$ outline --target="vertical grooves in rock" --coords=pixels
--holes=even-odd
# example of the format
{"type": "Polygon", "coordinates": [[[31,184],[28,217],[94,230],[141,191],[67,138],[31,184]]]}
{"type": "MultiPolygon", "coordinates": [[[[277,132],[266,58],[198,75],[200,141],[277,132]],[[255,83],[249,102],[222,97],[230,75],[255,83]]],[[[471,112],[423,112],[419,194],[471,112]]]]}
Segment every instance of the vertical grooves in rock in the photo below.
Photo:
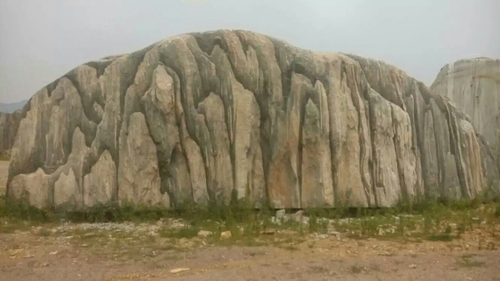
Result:
{"type": "MultiPolygon", "coordinates": [[[[329,136],[328,141],[329,139],[330,157],[331,166],[332,188],[333,199],[334,198],[332,207],[337,207],[338,196],[337,194],[336,187],[338,183],[336,179],[336,173],[337,169],[336,164],[334,160],[335,151],[334,140],[333,125],[331,121],[331,115],[333,111],[332,105],[330,101],[330,96],[336,94],[330,90],[331,85],[329,83],[325,88],[327,97],[327,101],[329,124],[330,128],[329,129],[329,136]]],[[[325,68],[325,73],[329,76],[332,72],[332,63],[328,63],[325,68]]]]}
{"type": "Polygon", "coordinates": [[[112,200],[116,202],[118,201],[119,185],[118,172],[120,163],[119,160],[119,146],[121,126],[124,118],[128,118],[128,116],[124,116],[125,97],[128,89],[133,85],[138,68],[140,64],[144,59],[145,54],[154,46],[151,45],[137,52],[130,54],[125,62],[127,65],[120,65],[120,79],[119,108],[120,112],[118,113],[119,119],[115,121],[115,132],[113,132],[115,137],[115,145],[114,149],[109,152],[111,152],[111,156],[115,164],[116,171],[115,176],[116,187],[114,191],[112,196],[112,200]]]}
{"type": "MultiPolygon", "coordinates": [[[[377,190],[378,186],[377,185],[377,181],[378,171],[376,170],[378,166],[378,159],[376,156],[375,135],[375,131],[374,129],[375,127],[373,123],[375,118],[374,115],[375,113],[373,109],[373,105],[370,97],[369,102],[369,122],[371,130],[370,131],[370,136],[372,151],[372,158],[371,165],[372,173],[371,171],[372,179],[372,185],[374,197],[374,201],[376,206],[380,206],[380,199],[378,195],[377,190]]],[[[369,89],[372,90],[373,92],[373,89],[369,89]]]]}
{"type": "MultiPolygon", "coordinates": [[[[155,141],[157,148],[157,157],[158,165],[160,180],[161,180],[160,189],[161,194],[167,193],[170,199],[170,208],[176,205],[174,193],[169,189],[167,185],[169,181],[170,175],[169,169],[169,165],[172,160],[172,155],[175,151],[173,149],[171,155],[166,155],[164,151],[163,151],[155,141]]],[[[177,101],[177,93],[181,91],[182,85],[179,78],[178,74],[171,68],[167,66],[164,66],[168,75],[173,79],[175,93],[174,98],[175,104],[177,101]]],[[[184,149],[182,131],[179,127],[181,120],[175,120],[178,127],[180,140],[182,148],[184,149]]],[[[185,104],[181,102],[181,106],[184,108],[185,104]]],[[[177,106],[173,108],[177,110],[177,106]]],[[[176,118],[179,115],[175,114],[176,118]]],[[[162,114],[163,118],[166,117],[162,114]]],[[[183,114],[186,114],[185,110],[183,114]]],[[[167,120],[164,121],[167,122],[167,120]]]]}
{"type": "MultiPolygon", "coordinates": [[[[235,149],[235,145],[237,117],[234,106],[234,101],[235,99],[233,89],[232,81],[227,81],[229,82],[225,83],[228,87],[226,91],[227,96],[223,96],[222,87],[220,88],[221,92],[216,94],[220,95],[222,102],[223,100],[225,122],[226,130],[228,135],[229,141],[229,152],[231,164],[233,185],[233,193],[236,188],[236,180],[235,149]]],[[[224,52],[224,57],[227,61],[231,61],[230,60],[224,52]]],[[[222,80],[222,77],[218,76],[220,80],[222,80]]],[[[224,72],[221,76],[224,76],[224,72]]],[[[239,81],[235,78],[238,83],[239,81]]],[[[217,67],[216,72],[217,74],[217,67]]],[[[232,71],[232,65],[231,68],[232,71]]]]}
{"type": "Polygon", "coordinates": [[[391,113],[392,125],[394,133],[393,140],[392,140],[396,155],[396,162],[397,166],[399,183],[400,187],[400,192],[402,199],[406,200],[410,198],[409,197],[408,186],[406,186],[406,183],[403,170],[400,161],[402,158],[402,156],[398,148],[399,146],[398,138],[399,134],[397,127],[398,123],[394,124],[396,119],[394,113],[394,109],[391,105],[391,113]]]}
{"type": "Polygon", "coordinates": [[[48,97],[51,97],[52,93],[56,87],[59,82],[59,80],[63,77],[61,77],[46,85],[45,88],[47,89],[48,93],[48,97]]]}
{"type": "MultiPolygon", "coordinates": [[[[427,154],[424,148],[423,141],[423,133],[421,130],[422,126],[419,122],[425,122],[425,113],[420,111],[419,103],[417,95],[420,92],[414,91],[413,99],[414,109],[414,126],[415,128],[417,145],[419,149],[420,153],[420,164],[422,171],[422,175],[424,190],[424,195],[429,196],[432,187],[429,185],[427,177],[424,175],[427,175],[427,165],[426,167],[427,159],[427,154]]],[[[415,87],[415,84],[412,85],[415,87]]]]}
{"type": "MultiPolygon", "coordinates": [[[[215,179],[211,178],[211,174],[207,169],[207,186],[211,179],[211,181],[212,189],[209,189],[209,196],[212,201],[215,205],[221,202],[224,202],[223,198],[219,198],[221,194],[218,193],[220,187],[215,184],[215,179]]],[[[203,118],[203,122],[204,126],[208,128],[207,124],[208,122],[206,115],[207,114],[202,113],[203,118]]],[[[209,131],[209,133],[210,143],[213,144],[212,137],[212,136],[209,131]]],[[[204,163],[208,163],[209,159],[205,158],[207,162],[204,163]]],[[[212,153],[213,153],[214,148],[212,146],[212,153]]],[[[210,156],[216,156],[213,154],[210,156]]]]}
{"type": "MultiPolygon", "coordinates": [[[[233,109],[228,111],[225,106],[225,111],[227,131],[229,139],[229,150],[232,172],[233,192],[237,192],[236,187],[237,189],[236,160],[235,144],[236,138],[236,127],[238,116],[235,111],[235,107],[229,107],[233,109]],[[231,122],[230,124],[228,118],[232,114],[231,122]]],[[[234,97],[231,100],[231,105],[234,105],[234,97]]],[[[235,94],[235,93],[231,93],[231,96],[235,94]]],[[[239,194],[236,195],[239,197],[239,194]]],[[[232,92],[232,88],[231,91],[232,92]]]]}
{"type": "MultiPolygon", "coordinates": [[[[185,109],[184,114],[188,136],[199,146],[200,142],[196,135],[195,130],[194,119],[192,110],[196,111],[195,109],[188,106],[187,95],[186,91],[183,86],[185,78],[182,69],[176,64],[175,60],[159,48],[159,63],[162,63],[165,67],[168,75],[172,77],[174,81],[174,85],[176,94],[179,90],[180,94],[182,107],[185,109]]],[[[162,194],[167,193],[171,199],[170,205],[173,205],[173,195],[167,186],[168,186],[168,180],[169,174],[168,169],[168,165],[170,161],[170,155],[164,155],[164,153],[161,149],[157,149],[157,154],[159,174],[161,182],[160,187],[160,191],[162,194]]],[[[206,170],[206,164],[208,160],[205,155],[201,152],[204,162],[204,166],[206,170]]],[[[157,148],[159,144],[155,141],[157,148]]]]}
{"type": "Polygon", "coordinates": [[[97,73],[97,78],[98,78],[104,74],[105,70],[113,61],[114,60],[105,60],[103,61],[91,61],[85,64],[86,65],[95,69],[96,69],[97,73]]]}
{"type": "MultiPolygon", "coordinates": [[[[179,87],[182,107],[185,109],[184,115],[186,119],[186,128],[190,137],[200,146],[200,141],[196,135],[195,123],[193,114],[196,114],[196,108],[190,108],[187,100],[188,96],[185,89],[184,85],[186,82],[186,78],[182,69],[176,62],[174,58],[167,53],[167,55],[165,51],[174,51],[169,49],[164,51],[162,52],[159,48],[159,61],[163,63],[166,66],[168,74],[173,77],[178,77],[174,79],[175,83],[179,82],[179,87]]],[[[177,90],[177,84],[176,86],[176,92],[177,90]]]]}
{"type": "MultiPolygon", "coordinates": [[[[360,169],[360,174],[362,181],[366,198],[367,205],[369,206],[371,205],[371,201],[370,186],[365,177],[363,173],[364,171],[363,167],[364,159],[366,159],[367,155],[366,148],[365,149],[366,142],[361,119],[364,118],[359,110],[358,109],[358,114],[359,118],[358,125],[360,152],[359,164],[361,168],[360,169]]],[[[369,170],[370,178],[372,178],[372,174],[369,170]]]]}
{"type": "MultiPolygon", "coordinates": [[[[151,142],[144,128],[140,131],[151,146],[156,146],[156,157],[152,148],[146,151],[158,159],[159,180],[153,167],[154,187],[160,184],[160,191],[169,195],[172,206],[176,208],[184,197],[192,201],[208,195],[210,203],[222,203],[220,196],[229,197],[232,189],[247,197],[264,188],[266,198],[287,208],[321,204],[320,188],[332,188],[335,203],[349,198],[349,192],[355,191],[355,199],[348,202],[349,206],[358,205],[354,200],[366,201],[368,206],[388,207],[399,196],[407,198],[413,194],[415,186],[423,186],[426,194],[432,193],[435,183],[455,185],[459,197],[472,197],[481,182],[477,177],[481,172],[486,176],[487,162],[478,162],[479,149],[464,116],[445,100],[438,100],[439,111],[433,107],[432,95],[424,84],[405,76],[403,72],[384,63],[354,56],[328,55],[298,49],[280,41],[251,32],[223,30],[205,33],[194,33],[167,40],[127,55],[86,63],[87,68],[76,68],[46,86],[40,94],[29,102],[22,111],[23,119],[30,115],[20,136],[34,134],[27,144],[18,144],[19,155],[13,160],[8,180],[9,186],[14,176],[33,173],[39,168],[52,175],[42,188],[48,188],[50,204],[54,205],[54,184],[60,172],[69,170],[65,166],[54,173],[60,157],[69,165],[68,157],[73,149],[73,128],[82,130],[89,154],[77,163],[83,167],[77,180],[80,185],[105,150],[109,151],[113,163],[106,162],[110,169],[120,170],[120,142],[125,146],[130,115],[136,111],[144,114],[151,142]],[[170,106],[170,91],[166,108],[155,108],[160,101],[142,99],[145,89],[151,89],[150,67],[155,69],[161,63],[173,80],[175,107],[170,106]],[[64,125],[52,127],[49,123],[53,105],[63,110],[77,109],[80,120],[71,119],[64,125]],[[327,109],[330,127],[327,146],[324,128],[319,127],[321,150],[309,149],[317,140],[317,131],[309,130],[309,116],[322,125],[327,109]],[[310,181],[311,171],[330,160],[332,182],[310,181]],[[328,106],[317,101],[315,89],[317,80],[323,84],[320,99],[327,95],[328,106]],[[63,132],[62,144],[48,144],[60,128],[63,132]],[[206,185],[207,191],[195,195],[194,180],[206,185]],[[76,98],[72,88],[66,84],[62,95],[58,88],[68,78],[81,99],[76,98]],[[258,114],[256,105],[260,112],[259,129],[253,121],[240,119],[258,114]],[[329,159],[314,159],[314,155],[325,152],[330,146],[329,159]],[[312,116],[305,107],[310,98],[316,107],[312,116]],[[191,174],[205,169],[205,178],[193,178],[191,174]],[[147,55],[152,48],[158,48],[159,64],[149,59],[156,58],[156,52],[147,55]],[[332,77],[327,76],[332,67],[341,71],[332,77]],[[196,150],[193,167],[186,160],[196,150]],[[96,79],[102,88],[84,84],[96,79]],[[434,141],[426,140],[425,133],[434,134],[434,141]],[[439,180],[434,179],[436,166],[439,172],[439,180]],[[417,180],[410,169],[415,164],[417,180]],[[65,102],[62,96],[74,98],[65,102]],[[242,104],[241,96],[250,104],[242,104]],[[262,155],[257,156],[258,144],[262,155]],[[173,131],[158,133],[158,128],[167,131],[173,131]],[[352,181],[346,173],[356,177],[352,181]],[[237,110],[242,107],[244,111],[240,114],[237,110]],[[146,116],[153,114],[150,122],[146,116]],[[442,143],[449,132],[449,139],[442,143]],[[410,149],[410,125],[412,137],[410,149]]],[[[117,171],[115,189],[111,200],[117,200],[119,189],[117,171]]],[[[474,107],[473,119],[484,116],[474,107]]],[[[144,192],[139,185],[132,181],[136,193],[144,192]]],[[[474,80],[472,87],[486,86],[474,80]]],[[[53,120],[63,115],[64,111],[54,116],[53,120]]],[[[327,190],[330,201],[332,190],[327,190]]],[[[322,169],[317,175],[325,176],[322,169]]],[[[481,101],[474,99],[474,105],[481,101]]]]}
{"type": "Polygon", "coordinates": [[[434,101],[430,103],[430,108],[432,115],[431,115],[433,122],[435,139],[436,150],[438,165],[438,181],[441,191],[441,196],[445,197],[447,193],[445,184],[446,172],[446,151],[444,151],[442,146],[438,144],[438,137],[440,133],[438,131],[439,128],[437,128],[435,119],[436,120],[438,120],[435,111],[440,109],[435,109],[434,105],[434,101]]]}
{"type": "Polygon", "coordinates": [[[302,177],[303,177],[302,173],[303,145],[304,145],[303,140],[303,132],[305,119],[305,115],[306,105],[309,99],[310,99],[309,94],[306,94],[304,100],[306,101],[298,103],[300,104],[300,117],[298,142],[298,146],[297,151],[298,149],[297,158],[297,172],[299,192],[298,191],[299,196],[298,200],[299,204],[299,208],[301,208],[302,200],[302,189],[303,191],[302,182],[302,177]]]}
{"type": "Polygon", "coordinates": [[[415,194],[418,196],[422,195],[423,189],[425,189],[423,182],[422,160],[422,156],[423,152],[421,151],[422,147],[419,147],[417,131],[418,127],[416,123],[417,118],[416,111],[415,99],[414,97],[415,93],[406,96],[404,101],[406,109],[410,119],[412,140],[411,138],[411,149],[414,154],[416,158],[415,160],[416,168],[418,169],[416,186],[419,190],[415,190],[415,194]]]}
{"type": "MultiPolygon", "coordinates": [[[[364,94],[366,90],[365,89],[360,91],[356,86],[357,85],[352,85],[352,81],[347,85],[350,89],[351,94],[350,98],[357,111],[358,117],[358,141],[360,149],[359,162],[359,167],[360,167],[359,171],[363,186],[363,190],[366,198],[367,205],[369,206],[371,201],[370,198],[370,194],[369,185],[366,181],[365,177],[363,173],[364,172],[363,163],[363,159],[365,159],[366,155],[365,145],[366,141],[364,138],[363,123],[363,118],[366,117],[362,115],[361,110],[362,94],[364,94]],[[359,96],[355,94],[359,92],[359,96]]],[[[361,70],[360,76],[363,77],[359,80],[365,78],[364,72],[361,70]]],[[[343,62],[342,65],[345,69],[345,65],[343,62]]],[[[373,176],[370,170],[370,177],[373,176]]]]}
{"type": "MultiPolygon", "coordinates": [[[[339,151],[336,151],[334,136],[334,131],[332,128],[330,131],[330,147],[331,151],[332,173],[332,178],[334,198],[334,205],[339,206],[344,206],[340,195],[339,184],[339,176],[338,178],[339,170],[339,163],[335,160],[335,156],[341,154],[341,149],[339,146],[339,151]]],[[[340,74],[339,72],[341,86],[344,80],[345,70],[346,72],[345,64],[343,60],[340,61],[340,74]]],[[[333,108],[329,108],[331,112],[335,112],[333,108]]],[[[332,96],[338,93],[331,93],[332,96]]]]}
{"type": "MultiPolygon", "coordinates": [[[[260,85],[264,83],[264,81],[260,81],[260,74],[257,81],[258,87],[254,93],[257,104],[259,108],[260,115],[259,130],[259,144],[261,149],[264,178],[265,183],[264,186],[265,197],[268,204],[270,203],[270,188],[268,184],[269,182],[269,173],[270,163],[273,156],[270,144],[271,142],[270,138],[272,137],[271,130],[269,127],[272,122],[270,119],[268,103],[269,103],[268,96],[265,88],[260,85]]],[[[282,105],[286,107],[286,104],[282,105]]]]}
{"type": "MultiPolygon", "coordinates": [[[[79,88],[79,83],[74,74],[74,72],[70,73],[65,76],[71,83],[76,90],[80,98],[80,104],[82,108],[82,113],[89,121],[93,121],[97,124],[100,123],[93,120],[98,120],[98,118],[93,118],[95,117],[89,109],[84,101],[82,91],[80,87],[79,88]]],[[[85,141],[86,145],[90,147],[97,134],[97,130],[88,130],[88,126],[83,126],[84,122],[77,124],[77,125],[85,136],[85,141]]],[[[63,161],[66,162],[70,152],[71,152],[72,141],[71,140],[73,135],[73,131],[68,130],[69,149],[65,155],[66,159],[63,161]]]]}
{"type": "Polygon", "coordinates": [[[448,109],[449,119],[448,118],[450,129],[451,142],[450,146],[454,148],[455,154],[455,161],[460,184],[461,196],[468,196],[469,192],[468,191],[468,185],[465,176],[465,172],[462,165],[462,155],[460,145],[461,141],[460,140],[460,135],[458,125],[456,124],[456,120],[452,114],[452,111],[448,109]]]}
{"type": "MultiPolygon", "coordinates": [[[[161,182],[163,183],[164,178],[166,175],[165,171],[167,166],[164,162],[166,158],[160,148],[161,144],[153,137],[153,133],[149,122],[146,113],[146,109],[144,103],[141,101],[139,105],[140,107],[140,112],[145,115],[146,125],[151,139],[155,145],[156,150],[157,154],[156,153],[158,165],[158,171],[161,182]]],[[[160,194],[164,194],[166,191],[169,196],[170,199],[172,195],[170,194],[168,190],[169,189],[165,190],[162,189],[162,185],[160,183],[160,194]]],[[[126,128],[127,132],[127,136],[129,134],[128,129],[129,128],[126,128]]]]}
{"type": "Polygon", "coordinates": [[[371,190],[373,199],[368,202],[373,202],[374,206],[379,206],[378,201],[376,190],[375,170],[376,166],[375,161],[376,161],[375,156],[375,152],[374,137],[373,139],[374,133],[372,127],[372,110],[370,104],[368,100],[366,108],[365,106],[367,117],[367,123],[368,127],[369,137],[371,152],[370,158],[368,162],[368,167],[370,176],[371,184],[371,190]]]}

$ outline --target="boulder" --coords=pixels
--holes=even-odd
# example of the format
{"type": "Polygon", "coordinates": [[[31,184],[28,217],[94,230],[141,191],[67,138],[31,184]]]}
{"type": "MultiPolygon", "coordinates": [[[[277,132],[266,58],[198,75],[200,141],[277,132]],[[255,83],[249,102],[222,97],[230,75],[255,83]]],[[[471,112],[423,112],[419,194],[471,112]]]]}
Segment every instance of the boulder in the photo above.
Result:
{"type": "Polygon", "coordinates": [[[0,112],[0,155],[5,154],[8,156],[10,154],[10,150],[14,143],[17,132],[21,118],[22,118],[23,112],[21,109],[19,109],[11,113],[0,112]]]}
{"type": "Polygon", "coordinates": [[[336,53],[317,53],[297,48],[277,39],[249,31],[220,30],[209,32],[185,34],[169,38],[127,55],[113,56],[79,66],[37,92],[24,110],[12,151],[7,194],[9,200],[23,199],[38,207],[82,209],[102,204],[131,204],[177,208],[195,205],[226,204],[233,199],[245,199],[256,208],[268,203],[275,209],[293,209],[327,207],[385,207],[425,194],[456,198],[471,198],[482,191],[487,184],[492,161],[485,163],[482,158],[488,150],[467,117],[445,98],[435,95],[428,87],[396,68],[382,62],[353,55],[336,53]]]}
{"type": "MultiPolygon", "coordinates": [[[[490,186],[499,186],[498,177],[499,171],[498,171],[500,156],[500,59],[494,59],[482,57],[476,58],[464,59],[448,64],[441,68],[435,80],[431,86],[431,90],[436,94],[444,96],[448,99],[462,112],[466,115],[466,119],[475,127],[475,133],[480,135],[480,142],[483,146],[482,155],[477,155],[483,159],[483,165],[487,172],[488,182],[490,186]]],[[[462,124],[466,128],[466,124],[462,124]]]]}

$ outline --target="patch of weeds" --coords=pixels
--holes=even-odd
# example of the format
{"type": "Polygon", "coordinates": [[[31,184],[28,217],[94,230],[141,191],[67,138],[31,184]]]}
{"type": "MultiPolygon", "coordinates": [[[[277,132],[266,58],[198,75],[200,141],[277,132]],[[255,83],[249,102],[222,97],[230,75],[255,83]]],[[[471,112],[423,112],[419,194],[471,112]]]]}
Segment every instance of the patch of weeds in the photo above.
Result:
{"type": "MultiPolygon", "coordinates": [[[[251,251],[253,252],[249,252],[248,255],[252,257],[261,256],[261,255],[265,255],[265,252],[261,251],[251,251]]],[[[284,263],[282,263],[282,265],[287,265],[284,263]]]]}
{"type": "Polygon", "coordinates": [[[276,247],[291,251],[295,251],[299,250],[298,244],[304,242],[304,239],[295,237],[293,236],[283,236],[281,237],[275,237],[272,241],[268,241],[268,243],[275,246],[276,247]]]}
{"type": "Polygon", "coordinates": [[[160,237],[175,238],[185,238],[189,239],[197,236],[197,235],[200,230],[199,228],[190,226],[186,226],[179,229],[168,229],[164,228],[160,230],[159,235],[160,233],[160,237]]]}
{"type": "Polygon", "coordinates": [[[448,224],[446,227],[445,231],[441,233],[435,233],[430,235],[426,237],[427,240],[432,241],[440,241],[447,242],[451,241],[455,238],[459,238],[457,237],[456,237],[451,233],[453,232],[451,226],[448,224]]]}
{"type": "Polygon", "coordinates": [[[19,221],[7,220],[3,221],[0,221],[0,233],[7,234],[13,233],[18,230],[28,229],[28,227],[26,225],[19,221]]]}
{"type": "Polygon", "coordinates": [[[497,250],[497,245],[493,242],[489,241],[491,242],[488,242],[486,246],[486,250],[490,250],[492,251],[497,250]]]}
{"type": "Polygon", "coordinates": [[[42,228],[37,231],[37,235],[43,237],[47,237],[51,235],[52,233],[49,229],[45,228],[42,228]]]}
{"type": "Polygon", "coordinates": [[[76,229],[71,232],[76,240],[80,242],[89,243],[93,244],[99,242],[106,242],[100,240],[108,240],[109,235],[109,231],[95,230],[90,230],[76,229]]]}
{"type": "MultiPolygon", "coordinates": [[[[494,194],[490,192],[473,200],[451,200],[441,197],[428,195],[402,200],[393,208],[349,208],[342,204],[337,208],[326,207],[304,210],[304,216],[309,216],[309,223],[305,224],[291,220],[281,223],[271,219],[275,212],[266,202],[257,209],[255,204],[245,199],[238,199],[234,192],[229,204],[223,205],[213,202],[204,207],[191,203],[176,204],[175,210],[126,204],[97,206],[82,212],[66,212],[59,210],[40,210],[21,203],[6,202],[4,197],[0,198],[0,218],[5,218],[9,223],[0,223],[0,232],[14,232],[19,228],[35,224],[57,222],[62,219],[72,222],[151,222],[166,218],[180,218],[185,226],[178,229],[160,229],[160,237],[176,239],[195,238],[200,230],[212,231],[213,235],[199,240],[218,245],[235,245],[256,246],[268,244],[274,244],[280,247],[290,247],[295,249],[295,241],[284,241],[279,238],[281,231],[300,237],[308,233],[327,233],[330,227],[334,225],[335,231],[345,232],[346,236],[363,239],[373,237],[380,239],[405,239],[412,242],[416,238],[433,241],[450,241],[475,228],[484,227],[480,224],[485,221],[489,226],[498,224],[500,216],[500,205],[493,200],[494,194]],[[220,239],[220,232],[230,230],[232,235],[230,239],[220,239]]],[[[491,236],[495,236],[496,231],[493,226],[490,231],[491,236]]],[[[310,244],[310,249],[315,246],[310,244]]]]}
{"type": "Polygon", "coordinates": [[[354,274],[359,274],[363,272],[364,268],[361,266],[357,264],[356,265],[352,265],[350,268],[350,272],[354,274]]]}
{"type": "Polygon", "coordinates": [[[0,161],[10,161],[10,156],[6,153],[0,153],[0,161]]]}
{"type": "Polygon", "coordinates": [[[126,203],[121,205],[113,204],[98,205],[87,209],[84,211],[75,212],[69,211],[62,211],[57,213],[58,218],[77,223],[82,222],[96,223],[111,222],[152,222],[169,216],[169,210],[159,207],[155,207],[136,205],[126,203]]]}
{"type": "Polygon", "coordinates": [[[378,216],[374,216],[376,217],[372,217],[364,218],[360,219],[360,236],[363,237],[373,237],[378,235],[379,233],[379,227],[385,223],[384,217],[378,216]]]}
{"type": "Polygon", "coordinates": [[[439,241],[448,242],[453,240],[454,238],[453,236],[449,234],[444,233],[442,234],[437,234],[429,235],[429,236],[425,238],[430,241],[439,241]]]}
{"type": "Polygon", "coordinates": [[[473,258],[477,256],[473,255],[467,254],[465,255],[464,255],[456,262],[460,265],[466,267],[482,267],[486,264],[485,263],[484,261],[473,260],[473,258]]]}
{"type": "Polygon", "coordinates": [[[172,244],[163,244],[161,245],[155,245],[155,249],[158,251],[166,251],[164,252],[170,251],[174,251],[178,249],[172,244]]]}
{"type": "Polygon", "coordinates": [[[316,265],[314,266],[310,266],[307,271],[308,273],[315,274],[325,274],[329,273],[329,272],[328,268],[322,266],[316,265]]]}
{"type": "Polygon", "coordinates": [[[324,217],[319,217],[316,212],[311,212],[311,216],[309,218],[309,224],[308,224],[310,233],[326,233],[328,230],[328,220],[324,219],[324,217]]]}
{"type": "Polygon", "coordinates": [[[30,221],[40,223],[45,223],[54,221],[54,219],[50,212],[42,210],[36,208],[31,206],[25,202],[20,201],[18,202],[7,202],[5,196],[0,196],[0,218],[7,218],[13,220],[30,221]]]}
{"type": "Polygon", "coordinates": [[[463,259],[470,259],[474,257],[475,257],[479,256],[477,254],[467,253],[469,254],[464,254],[460,257],[463,259]]]}
{"type": "Polygon", "coordinates": [[[500,204],[498,204],[495,210],[494,216],[497,218],[500,218],[500,204]]]}

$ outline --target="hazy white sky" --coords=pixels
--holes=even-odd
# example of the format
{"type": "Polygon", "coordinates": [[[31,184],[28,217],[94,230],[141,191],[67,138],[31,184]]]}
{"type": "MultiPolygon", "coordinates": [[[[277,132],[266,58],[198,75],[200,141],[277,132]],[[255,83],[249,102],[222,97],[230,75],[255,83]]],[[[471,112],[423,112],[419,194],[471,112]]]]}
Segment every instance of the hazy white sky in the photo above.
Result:
{"type": "Polygon", "coordinates": [[[429,85],[444,64],[463,58],[482,56],[500,58],[500,0],[271,0],[152,0],[144,1],[122,0],[0,0],[0,102],[12,102],[28,98],[39,89],[82,63],[110,55],[134,51],[167,37],[188,32],[221,29],[246,29],[270,35],[300,47],[318,51],[348,52],[385,61],[396,66],[429,85]]]}

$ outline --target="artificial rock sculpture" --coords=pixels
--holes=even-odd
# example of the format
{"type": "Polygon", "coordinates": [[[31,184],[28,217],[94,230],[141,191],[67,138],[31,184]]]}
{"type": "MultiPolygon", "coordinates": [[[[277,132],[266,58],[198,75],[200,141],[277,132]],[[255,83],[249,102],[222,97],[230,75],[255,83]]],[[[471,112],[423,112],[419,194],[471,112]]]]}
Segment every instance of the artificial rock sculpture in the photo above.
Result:
{"type": "Polygon", "coordinates": [[[126,203],[177,208],[186,202],[225,204],[234,196],[254,202],[256,207],[266,200],[274,208],[301,208],[343,205],[358,206],[392,206],[401,198],[409,198],[426,192],[452,198],[471,198],[484,188],[488,174],[484,159],[491,156],[483,149],[472,126],[460,112],[442,97],[434,97],[426,86],[392,66],[356,56],[332,53],[316,53],[300,49],[270,37],[247,31],[220,30],[213,32],[184,34],[164,40],[128,55],[110,57],[79,66],[34,95],[19,127],[10,168],[7,195],[10,200],[25,200],[39,208],[81,209],[107,203],[126,203]]]}

